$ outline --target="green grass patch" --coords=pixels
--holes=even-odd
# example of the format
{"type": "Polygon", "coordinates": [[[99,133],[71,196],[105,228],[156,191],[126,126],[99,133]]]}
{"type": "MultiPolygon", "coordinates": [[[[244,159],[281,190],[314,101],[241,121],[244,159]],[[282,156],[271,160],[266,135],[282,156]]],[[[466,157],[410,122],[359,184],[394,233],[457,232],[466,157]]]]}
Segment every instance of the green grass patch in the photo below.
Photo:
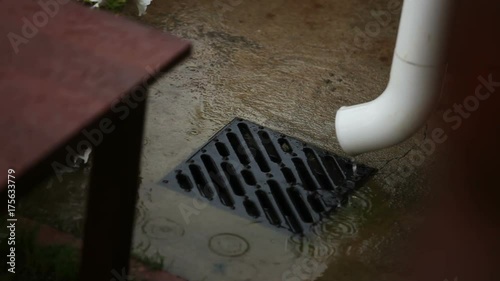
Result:
{"type": "MultiPolygon", "coordinates": [[[[78,278],[79,262],[79,250],[71,246],[59,245],[41,246],[36,243],[36,239],[38,231],[37,229],[28,230],[20,228],[16,228],[16,242],[15,247],[16,251],[15,270],[15,275],[7,271],[10,267],[6,261],[0,264],[0,280],[25,281],[76,281],[78,278]]],[[[7,253],[11,246],[5,240],[0,243],[0,253],[7,253]]]]}

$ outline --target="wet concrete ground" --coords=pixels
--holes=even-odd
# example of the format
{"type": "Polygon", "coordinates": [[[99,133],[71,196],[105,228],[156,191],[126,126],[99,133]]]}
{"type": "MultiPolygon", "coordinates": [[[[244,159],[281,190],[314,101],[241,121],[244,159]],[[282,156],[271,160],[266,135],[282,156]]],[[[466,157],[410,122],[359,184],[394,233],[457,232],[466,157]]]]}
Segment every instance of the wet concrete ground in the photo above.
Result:
{"type": "MultiPolygon", "coordinates": [[[[432,164],[430,157],[406,174],[397,169],[409,161],[408,154],[426,137],[424,128],[411,139],[396,147],[360,156],[356,160],[379,169],[379,173],[356,194],[348,205],[320,226],[308,237],[291,236],[257,224],[249,224],[242,218],[209,206],[199,206],[190,198],[156,185],[158,181],[234,117],[244,118],[339,154],[343,154],[336,140],[334,126],[336,110],[342,106],[368,101],[378,96],[386,87],[402,1],[376,0],[285,1],[281,0],[265,1],[231,0],[184,1],[154,0],[145,16],[138,18],[133,4],[127,6],[124,12],[126,16],[187,39],[193,43],[193,55],[166,75],[162,76],[152,88],[149,99],[141,175],[142,179],[134,245],[135,255],[162,261],[165,269],[190,281],[205,280],[403,280],[406,271],[398,266],[405,237],[420,220],[418,203],[426,193],[422,170],[432,164]],[[187,219],[183,208],[192,211],[187,219]],[[396,174],[399,180],[386,180],[396,174]]],[[[48,202],[62,202],[57,207],[39,204],[25,212],[60,229],[77,234],[81,231],[83,200],[79,194],[65,201],[58,199],[68,193],[84,194],[88,172],[87,168],[75,172],[61,183],[49,180],[40,190],[48,202]],[[62,207],[72,212],[60,212],[62,207]]],[[[23,205],[30,206],[29,198],[23,205]]]]}
{"type": "MultiPolygon", "coordinates": [[[[142,174],[145,184],[154,183],[201,145],[214,133],[235,117],[242,117],[334,152],[343,154],[336,141],[334,126],[335,112],[339,107],[367,101],[376,97],[386,88],[399,17],[401,1],[227,1],[216,1],[154,1],[146,15],[138,20],[190,40],[194,46],[192,56],[156,84],[150,98],[142,174]]],[[[424,130],[400,146],[361,156],[357,160],[380,169],[378,176],[356,195],[348,207],[319,229],[316,236],[302,239],[278,235],[264,227],[246,226],[243,220],[211,208],[204,208],[188,225],[179,213],[180,204],[193,205],[192,200],[152,186],[150,191],[142,188],[145,216],[139,216],[138,222],[160,231],[175,221],[177,232],[182,225],[184,232],[182,240],[156,240],[146,233],[154,230],[137,229],[138,250],[145,240],[167,257],[166,269],[190,280],[298,280],[338,280],[399,279],[402,270],[393,265],[396,254],[390,250],[418,220],[411,207],[422,192],[423,181],[415,174],[388,185],[384,180],[387,175],[393,173],[405,156],[424,136],[424,130]],[[241,256],[229,258],[206,246],[221,233],[237,234],[243,240],[228,238],[220,247],[236,251],[248,243],[250,250],[241,256]]],[[[132,17],[135,12],[132,6],[124,12],[132,17]]]]}

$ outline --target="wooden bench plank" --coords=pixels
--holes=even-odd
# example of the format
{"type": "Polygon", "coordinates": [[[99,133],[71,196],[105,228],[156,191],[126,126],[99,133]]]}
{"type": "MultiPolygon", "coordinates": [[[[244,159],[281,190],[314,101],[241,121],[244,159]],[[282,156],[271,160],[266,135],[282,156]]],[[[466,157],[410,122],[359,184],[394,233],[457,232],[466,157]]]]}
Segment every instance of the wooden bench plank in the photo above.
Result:
{"type": "Polygon", "coordinates": [[[135,87],[189,52],[189,43],[170,35],[102,11],[92,10],[71,1],[56,0],[47,2],[59,4],[52,6],[52,11],[58,11],[50,14],[36,1],[24,0],[0,1],[0,51],[0,93],[2,98],[0,104],[0,129],[2,133],[0,140],[0,190],[5,189],[7,178],[6,170],[12,168],[16,170],[16,176],[20,176],[81,131],[87,126],[110,110],[113,104],[125,96],[135,87]],[[23,32],[23,26],[29,26],[31,22],[37,31],[30,34],[23,32]],[[16,41],[12,37],[23,42],[18,45],[11,43],[16,41]]]}

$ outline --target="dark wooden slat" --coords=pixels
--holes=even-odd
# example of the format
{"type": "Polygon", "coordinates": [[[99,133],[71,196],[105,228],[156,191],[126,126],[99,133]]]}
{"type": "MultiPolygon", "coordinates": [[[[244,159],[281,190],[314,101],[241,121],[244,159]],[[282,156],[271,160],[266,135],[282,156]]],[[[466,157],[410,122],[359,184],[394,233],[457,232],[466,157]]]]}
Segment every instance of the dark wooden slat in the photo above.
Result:
{"type": "Polygon", "coordinates": [[[14,168],[21,193],[51,171],[47,164],[66,153],[61,149],[69,140],[73,142],[83,129],[95,128],[103,117],[113,120],[114,131],[103,135],[103,141],[95,147],[95,156],[89,192],[80,277],[84,280],[109,280],[128,271],[133,221],[137,191],[146,98],[138,100],[126,118],[113,111],[112,106],[134,93],[140,84],[147,88],[154,75],[170,66],[189,53],[189,43],[164,33],[145,27],[110,14],[89,9],[67,0],[51,0],[53,12],[24,43],[14,46],[10,40],[12,34],[23,35],[23,25],[47,14],[37,1],[26,0],[0,1],[0,34],[5,35],[0,37],[0,132],[0,191],[5,190],[7,181],[7,168],[14,168]]]}
{"type": "Polygon", "coordinates": [[[57,5],[57,11],[53,16],[49,16],[46,24],[38,27],[37,33],[25,43],[19,45],[16,53],[7,35],[13,33],[22,36],[22,28],[26,21],[33,23],[33,15],[47,14],[37,1],[23,0],[0,1],[0,74],[0,129],[2,133],[0,140],[0,191],[6,187],[6,169],[14,168],[19,177],[91,123],[105,114],[113,104],[125,96],[135,87],[188,52],[190,47],[187,42],[172,36],[114,15],[84,7],[71,1],[57,5]]]}
{"type": "Polygon", "coordinates": [[[84,236],[81,270],[81,280],[106,281],[117,279],[115,275],[121,276],[128,271],[130,255],[130,246],[132,242],[132,233],[137,193],[142,139],[146,100],[143,100],[131,113],[129,117],[121,121],[114,122],[116,128],[111,134],[106,136],[102,144],[96,148],[91,176],[84,236]]]}

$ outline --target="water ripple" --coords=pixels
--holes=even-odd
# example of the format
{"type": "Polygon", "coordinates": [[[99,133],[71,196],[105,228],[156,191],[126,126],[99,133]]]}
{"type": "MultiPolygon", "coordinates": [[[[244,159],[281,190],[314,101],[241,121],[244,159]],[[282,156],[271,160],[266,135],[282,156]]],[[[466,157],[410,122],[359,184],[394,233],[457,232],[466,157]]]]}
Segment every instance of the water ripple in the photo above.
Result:
{"type": "Polygon", "coordinates": [[[142,224],[141,228],[144,234],[148,237],[154,239],[166,240],[170,240],[182,237],[185,231],[181,225],[174,221],[168,218],[164,217],[158,217],[151,219],[147,220],[142,224]]]}

